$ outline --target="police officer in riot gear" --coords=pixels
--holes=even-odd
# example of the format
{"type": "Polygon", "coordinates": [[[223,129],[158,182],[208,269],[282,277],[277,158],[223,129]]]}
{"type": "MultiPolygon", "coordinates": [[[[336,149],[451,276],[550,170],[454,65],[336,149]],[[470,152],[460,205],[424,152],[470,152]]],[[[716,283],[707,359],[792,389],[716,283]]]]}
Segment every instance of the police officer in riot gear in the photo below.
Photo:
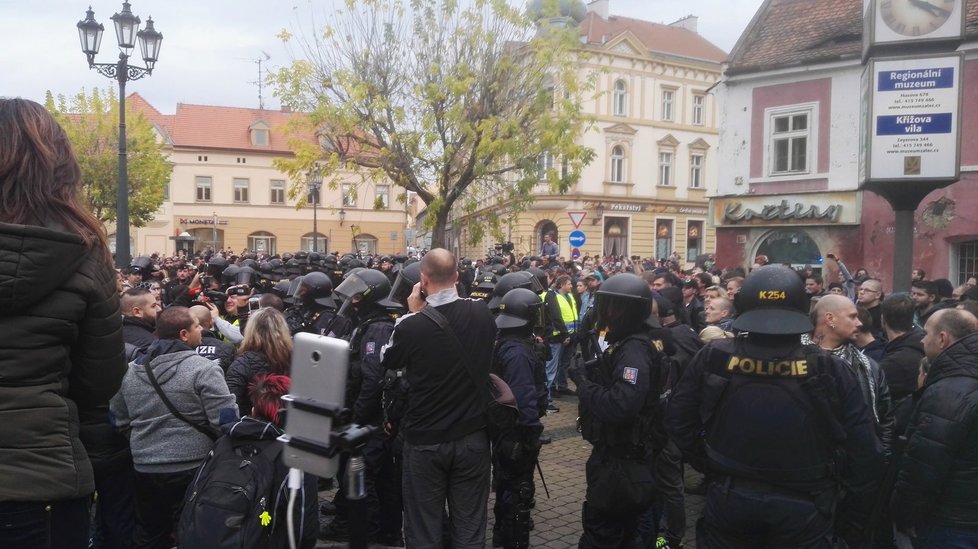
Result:
{"type": "Polygon", "coordinates": [[[285,318],[292,335],[301,332],[305,332],[325,335],[323,331],[327,329],[333,322],[336,313],[337,305],[336,298],[333,293],[333,285],[331,280],[326,274],[319,272],[310,272],[302,277],[292,298],[294,304],[285,311],[285,318]]]}
{"type": "Polygon", "coordinates": [[[853,548],[863,542],[859,527],[870,513],[884,462],[870,411],[861,395],[858,381],[844,363],[812,346],[802,345],[800,335],[813,329],[807,313],[809,301],[799,275],[785,266],[764,266],[749,273],[737,297],[737,310],[742,312],[732,326],[743,334],[737,338],[713,341],[696,355],[673,392],[666,419],[667,431],[689,462],[705,468],[710,477],[703,517],[698,523],[697,541],[708,547],[766,547],[833,548],[833,535],[840,536],[853,548]],[[840,500],[840,486],[846,486],[845,498],[840,500]],[[834,528],[835,512],[841,519],[834,528]]]}
{"type": "Polygon", "coordinates": [[[610,278],[596,294],[597,321],[606,328],[605,342],[610,346],[598,358],[587,366],[579,363],[570,367],[569,374],[577,386],[582,435],[594,446],[586,465],[587,491],[582,513],[583,531],[580,548],[627,547],[635,542],[639,516],[651,505],[654,497],[653,452],[663,444],[659,395],[663,377],[661,352],[653,342],[652,329],[659,327],[657,319],[651,316],[652,293],[647,284],[638,276],[627,273],[610,278]]]}
{"type": "Polygon", "coordinates": [[[500,298],[496,320],[499,333],[494,350],[492,371],[506,382],[511,389],[519,412],[518,430],[510,439],[493,447],[496,487],[496,497],[494,509],[495,523],[493,534],[494,546],[501,546],[507,549],[524,549],[529,547],[530,515],[535,490],[533,476],[540,448],[540,436],[543,429],[540,417],[546,414],[548,399],[545,365],[535,351],[533,328],[542,322],[542,302],[536,293],[526,288],[514,288],[500,298]]]}
{"type": "MultiPolygon", "coordinates": [[[[347,296],[341,309],[344,315],[356,316],[358,322],[351,335],[350,348],[351,356],[347,398],[352,405],[354,423],[379,427],[368,440],[363,450],[366,467],[366,504],[371,540],[382,545],[399,545],[403,543],[401,536],[401,480],[399,466],[395,460],[391,440],[381,427],[384,421],[382,394],[384,386],[385,371],[380,365],[382,347],[390,341],[396,315],[386,306],[392,283],[383,272],[373,269],[361,269],[346,278],[336,290],[338,294],[347,296]]],[[[342,535],[347,519],[348,507],[343,497],[336,497],[337,516],[326,535],[335,538],[337,533],[342,535]]]]}

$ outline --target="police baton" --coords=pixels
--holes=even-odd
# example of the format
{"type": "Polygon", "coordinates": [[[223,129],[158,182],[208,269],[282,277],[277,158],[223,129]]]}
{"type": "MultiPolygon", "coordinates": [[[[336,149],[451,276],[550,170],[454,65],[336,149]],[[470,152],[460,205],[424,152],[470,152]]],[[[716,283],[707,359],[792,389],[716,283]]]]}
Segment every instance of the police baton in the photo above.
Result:
{"type": "Polygon", "coordinates": [[[549,492],[539,460],[538,459],[535,461],[535,465],[541,479],[542,486],[544,487],[545,492],[548,499],[550,498],[549,492]]]}

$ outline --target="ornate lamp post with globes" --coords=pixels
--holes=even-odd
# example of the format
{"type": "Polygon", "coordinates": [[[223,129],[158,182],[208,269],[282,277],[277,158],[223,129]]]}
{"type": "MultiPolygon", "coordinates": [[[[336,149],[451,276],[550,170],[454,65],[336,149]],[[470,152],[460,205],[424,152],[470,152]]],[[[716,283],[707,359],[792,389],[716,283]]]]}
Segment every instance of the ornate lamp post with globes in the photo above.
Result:
{"type": "Polygon", "coordinates": [[[118,82],[119,86],[119,150],[117,191],[116,238],[116,264],[121,267],[127,267],[130,262],[128,188],[125,111],[125,87],[128,80],[136,80],[151,74],[157,60],[163,36],[155,30],[151,16],[147,19],[146,28],[139,31],[140,18],[132,14],[129,1],[123,1],[123,11],[112,16],[120,52],[117,63],[95,63],[94,59],[99,50],[104,26],[96,21],[91,6],[86,12],[86,18],[77,24],[82,51],[86,55],[90,69],[94,68],[101,74],[118,82]],[[128,64],[129,58],[138,37],[145,68],[128,64]]]}

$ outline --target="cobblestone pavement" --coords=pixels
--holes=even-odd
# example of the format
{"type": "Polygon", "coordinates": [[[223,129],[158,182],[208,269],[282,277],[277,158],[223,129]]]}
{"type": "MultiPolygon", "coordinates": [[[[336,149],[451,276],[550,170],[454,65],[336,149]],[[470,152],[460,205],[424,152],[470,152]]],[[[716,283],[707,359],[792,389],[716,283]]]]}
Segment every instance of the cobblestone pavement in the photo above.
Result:
{"type": "MultiPolygon", "coordinates": [[[[544,418],[545,432],[553,438],[552,444],[543,446],[540,456],[540,462],[550,495],[548,499],[538,475],[535,479],[536,485],[536,506],[532,514],[535,527],[531,534],[531,546],[535,548],[562,549],[576,547],[581,533],[581,505],[584,495],[584,467],[591,448],[576,430],[577,398],[565,396],[554,400],[560,411],[544,418]]],[[[684,545],[686,549],[695,549],[695,523],[704,505],[704,498],[700,496],[686,495],[687,529],[684,545]]],[[[492,512],[493,500],[490,496],[486,547],[491,549],[492,512]]],[[[699,482],[700,475],[687,468],[686,483],[699,482]]],[[[321,541],[318,547],[344,547],[345,544],[321,541]]],[[[321,499],[331,498],[333,492],[321,492],[321,499]]]]}

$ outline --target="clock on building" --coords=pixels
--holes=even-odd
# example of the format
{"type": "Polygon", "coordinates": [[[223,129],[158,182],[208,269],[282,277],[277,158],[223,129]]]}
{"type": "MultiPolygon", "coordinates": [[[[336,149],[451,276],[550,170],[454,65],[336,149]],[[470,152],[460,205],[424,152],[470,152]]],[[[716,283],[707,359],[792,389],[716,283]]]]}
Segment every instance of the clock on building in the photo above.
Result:
{"type": "Polygon", "coordinates": [[[864,54],[875,48],[914,44],[925,42],[951,42],[962,39],[964,32],[964,0],[863,0],[866,5],[865,24],[864,54]]]}

